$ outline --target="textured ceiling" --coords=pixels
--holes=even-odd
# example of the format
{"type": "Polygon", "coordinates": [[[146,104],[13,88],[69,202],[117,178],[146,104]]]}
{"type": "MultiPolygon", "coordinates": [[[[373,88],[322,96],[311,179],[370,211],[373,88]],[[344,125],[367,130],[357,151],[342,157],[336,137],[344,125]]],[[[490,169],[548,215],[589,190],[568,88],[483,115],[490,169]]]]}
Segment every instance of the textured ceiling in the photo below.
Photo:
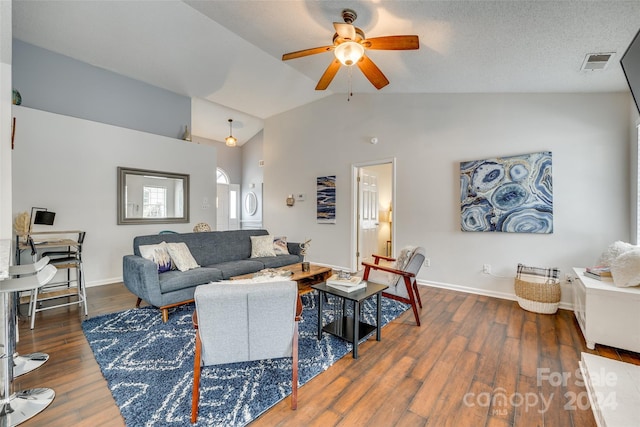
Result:
{"type": "Polygon", "coordinates": [[[420,38],[420,51],[369,51],[368,55],[391,81],[380,93],[596,92],[625,91],[627,87],[619,60],[640,27],[640,1],[329,1],[193,1],[163,0],[57,1],[13,0],[13,34],[18,39],[169,90],[195,98],[193,116],[193,134],[221,141],[228,133],[227,118],[236,115],[240,128],[233,133],[242,143],[259,131],[263,119],[334,93],[346,93],[351,85],[354,93],[376,92],[358,69],[354,69],[349,83],[349,72],[343,66],[327,91],[314,91],[315,84],[333,57],[327,53],[281,62],[282,53],[331,44],[334,21],[341,21],[340,12],[347,6],[359,14],[355,24],[369,37],[416,33],[420,38]],[[587,53],[616,52],[613,62],[604,72],[583,72],[579,69],[587,53]]]}

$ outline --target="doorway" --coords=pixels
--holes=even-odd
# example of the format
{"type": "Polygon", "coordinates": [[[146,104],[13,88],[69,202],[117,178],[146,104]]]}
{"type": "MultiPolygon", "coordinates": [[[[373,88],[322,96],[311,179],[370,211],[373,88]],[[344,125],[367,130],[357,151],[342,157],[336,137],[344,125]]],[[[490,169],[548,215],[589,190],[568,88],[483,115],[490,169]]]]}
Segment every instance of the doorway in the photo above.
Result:
{"type": "Polygon", "coordinates": [[[360,263],[373,261],[372,254],[392,256],[394,245],[394,231],[393,216],[395,209],[394,201],[395,187],[395,158],[373,162],[356,164],[352,165],[353,183],[352,193],[355,206],[351,229],[353,230],[352,270],[356,271],[362,268],[360,263]]]}

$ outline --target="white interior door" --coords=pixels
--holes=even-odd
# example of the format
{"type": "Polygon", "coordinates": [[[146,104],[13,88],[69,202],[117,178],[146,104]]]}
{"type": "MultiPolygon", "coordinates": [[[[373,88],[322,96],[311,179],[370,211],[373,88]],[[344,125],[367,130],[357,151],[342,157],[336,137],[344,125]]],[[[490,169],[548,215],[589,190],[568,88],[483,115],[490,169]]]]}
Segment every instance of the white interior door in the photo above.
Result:
{"type": "Polygon", "coordinates": [[[358,176],[358,241],[357,262],[358,270],[363,262],[373,262],[372,254],[378,254],[378,228],[379,224],[378,211],[378,199],[377,174],[364,168],[360,168],[358,176]]]}
{"type": "Polygon", "coordinates": [[[217,183],[217,219],[216,230],[220,231],[240,229],[240,189],[238,184],[229,184],[217,183]]]}
{"type": "Polygon", "coordinates": [[[229,185],[227,184],[217,183],[217,215],[216,230],[221,231],[229,230],[229,185]]]}

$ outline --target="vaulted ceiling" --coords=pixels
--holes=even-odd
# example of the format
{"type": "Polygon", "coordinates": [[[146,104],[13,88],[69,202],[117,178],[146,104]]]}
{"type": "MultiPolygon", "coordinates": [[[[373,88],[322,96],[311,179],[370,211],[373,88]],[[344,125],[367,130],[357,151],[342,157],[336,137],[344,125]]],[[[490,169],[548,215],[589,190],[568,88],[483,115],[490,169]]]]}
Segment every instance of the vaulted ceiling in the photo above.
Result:
{"type": "Polygon", "coordinates": [[[332,59],[332,52],[281,62],[282,53],[331,44],[334,31],[332,22],[341,22],[341,10],[348,7],[358,13],[355,23],[369,37],[414,33],[420,37],[420,49],[416,51],[367,51],[369,55],[391,82],[379,93],[461,93],[598,92],[627,91],[627,86],[619,60],[640,28],[640,1],[527,1],[523,0],[503,1],[284,1],[240,0],[233,1],[125,0],[59,1],[13,0],[13,36],[28,43],[194,98],[192,117],[193,134],[220,141],[228,134],[227,117],[234,118],[234,135],[243,143],[261,129],[263,119],[334,93],[346,93],[351,86],[354,93],[378,92],[356,68],[350,74],[344,66],[326,91],[314,91],[316,83],[332,59]],[[584,72],[580,69],[587,53],[616,52],[612,62],[605,71],[584,72]]]}

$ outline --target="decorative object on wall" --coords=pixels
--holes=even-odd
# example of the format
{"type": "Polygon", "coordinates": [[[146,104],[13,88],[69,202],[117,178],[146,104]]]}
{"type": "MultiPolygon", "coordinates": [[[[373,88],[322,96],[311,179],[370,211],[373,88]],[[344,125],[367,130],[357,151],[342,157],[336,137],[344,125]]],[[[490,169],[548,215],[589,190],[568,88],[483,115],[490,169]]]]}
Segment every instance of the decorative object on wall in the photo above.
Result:
{"type": "Polygon", "coordinates": [[[12,120],[11,139],[11,147],[12,151],[14,149],[15,141],[16,120],[16,117],[13,117],[12,120]]]}
{"type": "Polygon", "coordinates": [[[286,204],[289,208],[290,207],[294,206],[295,202],[295,198],[294,198],[293,194],[289,194],[286,199],[286,204]]]}
{"type": "Polygon", "coordinates": [[[230,130],[230,135],[224,139],[227,146],[231,147],[235,147],[237,144],[237,140],[232,134],[232,124],[233,120],[232,119],[228,119],[230,130]]]}
{"type": "Polygon", "coordinates": [[[332,224],[336,224],[336,175],[331,176],[317,177],[317,223],[332,224]]]}
{"type": "Polygon", "coordinates": [[[117,225],[134,224],[156,224],[189,223],[189,175],[185,174],[124,167],[117,167],[117,221],[117,225]]]}
{"type": "Polygon", "coordinates": [[[553,233],[552,163],[552,152],[546,151],[522,155],[465,162],[460,162],[461,214],[461,231],[517,232],[522,233],[553,233]]]}

